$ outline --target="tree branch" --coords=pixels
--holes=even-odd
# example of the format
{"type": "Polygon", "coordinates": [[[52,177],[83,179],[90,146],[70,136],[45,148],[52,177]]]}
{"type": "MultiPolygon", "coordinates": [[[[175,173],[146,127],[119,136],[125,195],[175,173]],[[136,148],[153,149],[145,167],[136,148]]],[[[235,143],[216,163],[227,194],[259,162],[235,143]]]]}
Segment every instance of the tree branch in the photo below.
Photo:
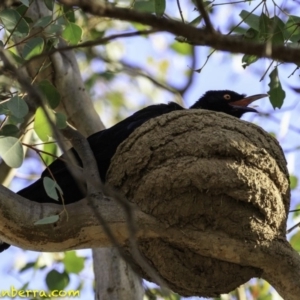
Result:
{"type": "Polygon", "coordinates": [[[59,0],[60,3],[71,6],[79,6],[86,12],[99,16],[114,18],[126,21],[137,22],[151,26],[158,30],[170,32],[177,36],[181,36],[187,39],[188,42],[195,45],[210,46],[217,50],[228,51],[232,53],[241,53],[274,59],[285,62],[300,63],[300,59],[299,50],[291,48],[287,46],[275,46],[267,47],[265,43],[258,43],[245,40],[232,36],[223,35],[219,33],[212,34],[203,29],[198,29],[187,24],[177,21],[164,18],[159,18],[152,14],[139,12],[134,10],[114,6],[100,2],[93,2],[86,0],[59,0]]]}
{"type": "MultiPolygon", "coordinates": [[[[208,229],[204,231],[197,231],[193,229],[168,227],[162,225],[160,221],[136,209],[137,238],[154,240],[159,237],[171,243],[181,244],[201,255],[221,259],[244,266],[254,266],[264,270],[263,277],[270,282],[285,299],[299,300],[300,286],[298,280],[300,276],[300,257],[288,244],[280,240],[276,240],[265,243],[259,245],[237,240],[225,235],[218,235],[208,229]]],[[[41,204],[30,201],[17,195],[5,188],[0,186],[0,191],[3,196],[0,200],[0,234],[5,242],[12,243],[26,249],[49,252],[76,249],[113,246],[110,238],[108,238],[95,215],[91,213],[90,208],[85,199],[74,204],[68,205],[69,222],[63,217],[55,224],[39,226],[33,226],[34,222],[44,217],[55,214],[61,211],[61,206],[53,204],[41,204]]],[[[95,201],[94,205],[103,216],[120,243],[125,244],[128,239],[127,221],[123,210],[113,201],[95,201]]]]}
{"type": "Polygon", "coordinates": [[[206,26],[207,31],[211,33],[212,34],[214,33],[214,29],[212,25],[207,12],[203,4],[203,0],[195,0],[195,2],[197,6],[198,10],[203,18],[206,26]]]}
{"type": "MultiPolygon", "coordinates": [[[[178,111],[157,118],[140,127],[117,151],[108,174],[108,182],[117,188],[120,183],[131,186],[131,192],[123,185],[122,190],[127,194],[137,190],[149,206],[154,204],[153,214],[162,212],[163,218],[142,211],[133,204],[136,228],[136,236],[141,245],[148,245],[163,242],[176,254],[178,248],[198,256],[238,265],[241,269],[254,268],[277,289],[285,299],[299,299],[300,287],[298,279],[300,275],[300,257],[286,241],[283,234],[285,226],[288,197],[288,183],[285,162],[277,142],[270,136],[258,127],[219,113],[200,111],[178,111]],[[208,184],[214,184],[212,180],[208,183],[202,164],[213,160],[211,148],[218,142],[217,155],[227,154],[220,161],[225,170],[212,171],[210,178],[217,177],[218,184],[213,191],[207,185],[207,190],[203,190],[202,179],[208,184]],[[171,162],[172,174],[166,170],[172,189],[163,182],[163,189],[165,194],[161,194],[160,175],[171,162]],[[211,211],[217,216],[216,228],[207,223],[206,227],[201,227],[197,222],[207,221],[211,211]],[[229,234],[223,223],[234,224],[233,228],[241,231],[235,235],[229,234]],[[219,135],[212,139],[211,131],[215,133],[223,129],[221,135],[224,140],[219,144],[219,135]],[[230,218],[217,214],[226,213],[228,203],[233,206],[228,213],[230,218]],[[244,177],[232,172],[240,172],[244,168],[249,168],[244,177]],[[156,205],[156,201],[167,207],[171,214],[156,205]],[[167,220],[183,220],[183,223],[168,224],[167,220]],[[163,153],[168,153],[167,165],[162,161],[163,153]],[[205,205],[205,197],[211,197],[211,193],[220,198],[206,198],[210,206],[205,205]],[[148,176],[155,174],[156,186],[148,176]],[[187,158],[191,160],[192,167],[198,169],[190,169],[187,158]],[[277,185],[267,190],[268,183],[277,185]],[[180,209],[178,213],[173,209],[179,204],[180,209]],[[219,172],[226,175],[222,179],[218,177],[219,172]],[[230,143],[226,142],[230,132],[235,135],[230,135],[230,143]],[[261,227],[260,233],[251,231],[261,227]],[[177,140],[183,139],[189,143],[181,143],[177,140]],[[182,164],[187,172],[183,175],[182,164]],[[140,158],[135,154],[139,148],[140,158]],[[180,183],[189,184],[183,188],[180,183]],[[225,191],[219,194],[219,187],[225,191]],[[149,143],[154,147],[150,152],[149,143]],[[131,159],[138,163],[132,165],[131,159]],[[149,179],[142,177],[140,171],[149,179]],[[252,222],[253,228],[246,222],[252,222]],[[257,177],[266,179],[258,181],[257,177]],[[199,144],[199,140],[207,146],[199,144]],[[171,151],[172,144],[176,148],[171,151]],[[175,182],[174,176],[180,180],[175,182]],[[172,206],[168,201],[172,198],[172,206]],[[166,134],[169,140],[166,144],[166,134]],[[209,155],[209,161],[204,154],[209,155]],[[148,172],[142,172],[144,167],[148,172]],[[251,168],[256,171],[251,174],[251,168]],[[189,179],[181,181],[182,177],[189,179]],[[189,185],[195,179],[194,185],[189,185]],[[209,137],[210,141],[204,138],[209,137]]],[[[41,251],[58,251],[82,248],[111,246],[112,242],[99,222],[96,213],[91,213],[91,202],[94,211],[101,214],[119,243],[127,247],[131,233],[128,229],[128,215],[117,202],[97,197],[91,197],[67,206],[69,221],[61,211],[61,206],[53,204],[41,204],[24,199],[0,186],[0,233],[4,241],[29,249],[41,251]],[[59,220],[54,224],[35,226],[33,222],[54,214],[59,214],[59,220]]],[[[137,201],[140,208],[143,200],[133,197],[131,201],[137,201]]],[[[163,277],[163,272],[156,263],[155,267],[163,277]]],[[[173,261],[163,265],[172,269],[173,261]]],[[[191,281],[191,277],[186,277],[186,285],[191,281]]],[[[215,159],[212,165],[219,166],[215,159]]],[[[142,248],[148,256],[147,248],[142,248]]],[[[195,277],[199,275],[196,269],[195,277]]]]}

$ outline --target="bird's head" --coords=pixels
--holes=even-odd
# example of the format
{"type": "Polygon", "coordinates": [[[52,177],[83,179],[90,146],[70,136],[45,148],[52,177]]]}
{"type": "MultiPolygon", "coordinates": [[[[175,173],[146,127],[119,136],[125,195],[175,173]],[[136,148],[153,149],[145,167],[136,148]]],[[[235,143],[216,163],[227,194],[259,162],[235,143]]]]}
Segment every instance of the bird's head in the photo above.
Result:
{"type": "Polygon", "coordinates": [[[232,115],[232,116],[240,118],[244,113],[249,112],[258,112],[253,108],[247,106],[254,101],[269,96],[266,94],[259,94],[251,96],[246,97],[246,94],[239,94],[235,92],[228,90],[222,90],[220,91],[209,91],[204,94],[195,104],[190,107],[192,109],[204,109],[211,110],[228,114],[232,115]]]}

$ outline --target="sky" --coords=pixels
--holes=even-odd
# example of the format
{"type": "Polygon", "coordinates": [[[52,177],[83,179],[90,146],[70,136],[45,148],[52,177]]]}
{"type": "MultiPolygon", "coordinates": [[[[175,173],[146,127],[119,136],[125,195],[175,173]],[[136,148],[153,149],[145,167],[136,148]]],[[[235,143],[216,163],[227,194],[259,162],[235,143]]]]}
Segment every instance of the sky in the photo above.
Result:
{"type": "MultiPolygon", "coordinates": [[[[201,95],[210,90],[230,89],[240,93],[249,95],[269,92],[269,77],[267,76],[261,81],[259,80],[268,66],[269,60],[262,60],[258,63],[245,69],[241,65],[241,55],[232,55],[216,51],[200,74],[196,73],[195,79],[191,87],[185,95],[184,106],[187,107],[194,103],[201,95]]],[[[261,100],[255,104],[259,114],[249,113],[245,115],[243,119],[257,124],[267,131],[275,133],[283,149],[291,150],[299,145],[299,139],[300,125],[298,119],[300,111],[300,96],[294,92],[291,87],[299,87],[299,71],[289,78],[294,68],[290,63],[279,68],[281,82],[286,92],[286,98],[282,110],[275,111],[267,98],[261,100]],[[262,115],[266,113],[272,113],[275,119],[269,119],[262,115]],[[287,111],[290,106],[294,109],[287,111]]],[[[168,43],[174,39],[172,35],[164,33],[152,35],[148,39],[134,38],[121,41],[125,45],[121,48],[112,43],[111,50],[114,56],[126,57],[126,61],[144,68],[150,72],[154,69],[146,59],[151,56],[155,62],[172,56],[172,52],[167,49],[168,43]]],[[[32,287],[39,289],[46,289],[43,277],[46,271],[50,269],[52,265],[51,255],[43,254],[43,259],[49,265],[44,272],[33,275],[33,271],[27,271],[20,275],[15,269],[20,267],[27,261],[33,261],[41,254],[30,251],[25,252],[18,248],[13,247],[1,254],[0,279],[0,291],[12,285],[19,287],[30,278],[32,287]]],[[[172,61],[168,73],[168,81],[179,87],[185,81],[184,70],[190,68],[190,61],[180,56],[172,61]]],[[[234,6],[218,8],[212,18],[213,24],[222,29],[228,21],[237,23],[239,19],[234,6]]],[[[82,292],[82,299],[93,299],[92,286],[93,275],[92,270],[92,261],[89,257],[86,262],[86,267],[81,276],[86,282],[82,292]]],[[[290,173],[299,176],[300,164],[299,151],[288,151],[286,157],[290,173]]],[[[124,111],[124,117],[128,116],[140,106],[149,105],[149,98],[141,95],[138,99],[134,98],[126,104],[129,109],[124,111]]],[[[107,127],[113,125],[110,115],[110,108],[103,106],[100,110],[102,119],[107,127]]],[[[210,50],[206,47],[197,47],[198,67],[202,65],[210,50]]],[[[152,101],[156,103],[165,103],[173,100],[171,94],[161,92],[152,101]]],[[[136,79],[141,88],[147,94],[151,94],[153,87],[143,79],[136,79]]],[[[300,191],[299,187],[292,192],[292,209],[299,201],[300,191]]],[[[26,163],[19,172],[27,172],[29,168],[36,168],[36,164],[34,158],[26,163]]],[[[16,191],[26,184],[25,180],[15,180],[10,189],[16,191]]],[[[176,12],[175,1],[168,1],[167,13],[171,15],[176,12]]],[[[196,16],[196,12],[184,10],[184,17],[190,20],[196,16]]],[[[104,66],[97,61],[91,67],[91,69],[101,70],[104,66]]],[[[78,255],[90,257],[91,250],[80,250],[78,255]]],[[[119,83],[126,90],[128,81],[122,77],[119,83]]],[[[68,289],[75,288],[78,283],[74,277],[68,289]]],[[[289,219],[288,227],[294,224],[294,220],[289,219]]],[[[248,4],[242,4],[245,9],[250,10],[248,4]]],[[[57,265],[57,270],[61,269],[61,265],[57,265]]],[[[293,14],[299,13],[299,9],[293,14]]],[[[243,6],[239,4],[239,9],[243,6]]],[[[270,4],[271,0],[266,2],[270,4]]]]}

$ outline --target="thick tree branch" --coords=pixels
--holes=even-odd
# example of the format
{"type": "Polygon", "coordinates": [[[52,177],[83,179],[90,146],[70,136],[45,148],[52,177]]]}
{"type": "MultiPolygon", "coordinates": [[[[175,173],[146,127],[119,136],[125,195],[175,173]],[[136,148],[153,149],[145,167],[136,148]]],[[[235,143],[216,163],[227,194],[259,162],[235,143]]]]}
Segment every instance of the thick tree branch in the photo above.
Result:
{"type": "Polygon", "coordinates": [[[93,2],[86,0],[60,0],[61,3],[71,6],[79,6],[85,11],[92,14],[100,16],[114,18],[126,21],[137,22],[151,26],[158,30],[170,32],[177,36],[181,36],[187,39],[188,42],[195,45],[203,45],[212,47],[217,50],[228,51],[232,53],[241,53],[253,55],[269,58],[285,62],[300,63],[300,53],[299,49],[291,48],[287,46],[268,46],[264,43],[251,42],[243,39],[218,33],[211,34],[206,29],[198,29],[187,24],[177,21],[164,18],[159,18],[152,14],[139,12],[134,10],[114,6],[100,2],[93,2]]]}
{"type": "MultiPolygon", "coordinates": [[[[163,218],[150,216],[133,205],[136,225],[136,236],[141,245],[145,241],[151,244],[162,241],[175,250],[179,247],[208,259],[214,259],[238,265],[242,268],[254,268],[261,271],[262,277],[268,280],[285,299],[298,299],[300,291],[299,279],[300,273],[300,257],[284,239],[285,220],[288,198],[288,186],[285,163],[280,149],[274,139],[257,127],[221,114],[206,112],[180,111],[157,118],[140,127],[118,150],[108,174],[108,181],[112,184],[133,180],[137,186],[127,183],[132,187],[132,191],[139,191],[139,196],[144,195],[147,205],[155,205],[153,212],[163,212],[163,218]],[[211,189],[203,190],[202,181],[204,170],[201,166],[208,159],[202,156],[207,152],[210,157],[215,155],[210,149],[217,144],[203,140],[209,149],[199,145],[199,134],[207,135],[212,140],[211,136],[223,128],[221,124],[227,124],[222,134],[224,141],[218,144],[217,154],[225,153],[228,157],[219,161],[229,173],[222,179],[218,178],[219,183],[225,180],[230,185],[214,187],[213,193],[219,198],[208,199],[211,204],[207,206],[202,204],[206,196],[211,193],[211,189]],[[241,237],[227,233],[227,227],[217,231],[213,226],[199,227],[196,222],[208,220],[202,216],[216,209],[219,202],[217,219],[221,222],[228,221],[218,215],[226,210],[227,204],[239,205],[229,211],[228,219],[243,233],[249,226],[239,222],[250,222],[262,228],[259,234],[249,232],[241,237]],[[171,161],[176,161],[175,168],[171,165],[173,172],[170,183],[173,188],[163,187],[165,194],[161,194],[159,183],[153,188],[150,176],[148,182],[135,171],[147,169],[143,176],[155,175],[155,180],[160,180],[159,172],[169,165],[171,161]],[[181,201],[179,214],[173,213],[170,220],[183,219],[194,220],[192,224],[168,224],[164,221],[169,218],[163,208],[156,205],[156,201],[172,210],[177,206],[177,201],[181,201]],[[195,184],[202,187],[195,190],[190,184],[185,188],[177,186],[178,182],[173,181],[174,176],[182,178],[182,163],[187,173],[183,177],[189,180],[179,181],[187,185],[195,179],[195,184]],[[200,168],[194,171],[186,164],[191,157],[190,150],[199,159],[191,161],[192,167],[200,168]],[[234,170],[240,172],[244,167],[249,168],[245,176],[234,176],[234,170]],[[183,137],[188,143],[184,144],[182,151],[178,142],[183,137]],[[135,150],[129,151],[132,146],[140,149],[140,157],[137,157],[135,150]],[[167,164],[163,164],[161,153],[167,153],[167,164]],[[225,132],[232,132],[230,143],[224,136],[225,132]],[[265,189],[268,182],[272,185],[277,184],[272,190],[265,189]],[[257,181],[257,177],[263,176],[261,172],[266,172],[263,181],[257,181]],[[188,216],[188,208],[191,204],[196,205],[188,216]],[[241,185],[239,180],[251,180],[255,180],[241,185]],[[167,151],[170,146],[177,148],[175,152],[167,151]],[[148,142],[155,147],[149,152],[148,142]],[[266,190],[273,194],[266,199],[266,190]],[[172,203],[168,203],[167,194],[172,198],[172,203]],[[127,152],[127,157],[121,165],[122,158],[127,152]],[[219,194],[218,187],[227,191],[219,194]],[[130,158],[137,162],[133,167],[130,158]],[[160,162],[158,168],[154,167],[155,162],[160,162]],[[231,155],[235,157],[230,167],[231,155]],[[250,139],[257,144],[255,149],[250,139]],[[251,168],[255,169],[252,179],[251,168]],[[152,193],[147,194],[147,186],[152,193]],[[139,183],[134,176],[141,178],[139,183]],[[244,163],[237,163],[241,158],[244,163]],[[197,194],[190,194],[194,189],[197,194]],[[167,144],[165,135],[169,136],[167,144]],[[113,167],[116,163],[120,168],[113,167]],[[195,130],[199,127],[204,130],[195,130]],[[217,119],[220,124],[216,126],[217,119]],[[145,149],[140,146],[145,144],[145,149]],[[124,178],[123,171],[127,174],[124,178]],[[162,198],[156,198],[160,194],[162,198]],[[226,193],[231,197],[227,198],[226,193]]],[[[25,199],[1,187],[0,212],[0,234],[5,241],[29,249],[41,251],[57,251],[93,247],[106,247],[112,244],[95,213],[91,213],[91,201],[93,209],[101,214],[120,244],[127,246],[130,236],[127,217],[122,207],[114,201],[92,197],[67,206],[69,221],[60,206],[53,204],[39,204],[25,199]],[[59,214],[59,220],[54,224],[35,226],[34,222],[42,218],[54,214],[59,214]]],[[[215,178],[222,170],[212,174],[215,178]]],[[[124,186],[125,191],[129,194],[128,187],[124,186]]],[[[131,201],[139,201],[135,197],[131,201]]]]}
{"type": "MultiPolygon", "coordinates": [[[[290,295],[284,299],[298,300],[300,292],[300,286],[298,280],[300,276],[300,259],[298,254],[286,243],[280,240],[276,240],[272,242],[259,245],[238,241],[225,235],[217,235],[209,230],[201,231],[186,228],[180,229],[163,226],[158,220],[138,210],[136,210],[137,238],[150,239],[163,238],[171,242],[185,245],[197,253],[209,257],[219,258],[245,266],[251,265],[264,270],[263,277],[273,285],[281,295],[290,295]],[[277,249],[275,252],[271,250],[277,249]]],[[[7,189],[0,187],[2,197],[0,201],[0,233],[4,240],[27,249],[50,252],[95,247],[105,247],[112,246],[111,240],[107,236],[96,217],[91,212],[86,200],[68,206],[69,222],[62,214],[59,221],[55,224],[39,226],[34,226],[33,223],[41,218],[61,212],[61,206],[52,204],[43,204],[33,203],[13,193],[7,189]]],[[[123,210],[113,201],[96,201],[94,204],[98,211],[102,213],[105,219],[117,237],[119,242],[124,244],[128,239],[127,221],[123,210]]]]}

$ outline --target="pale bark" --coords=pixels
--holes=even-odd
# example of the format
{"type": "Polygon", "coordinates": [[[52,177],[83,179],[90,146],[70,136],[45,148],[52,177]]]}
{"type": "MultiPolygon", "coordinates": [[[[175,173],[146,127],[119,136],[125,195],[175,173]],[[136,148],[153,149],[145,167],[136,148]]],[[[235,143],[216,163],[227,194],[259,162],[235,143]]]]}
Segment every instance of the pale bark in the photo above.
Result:
{"type": "Polygon", "coordinates": [[[136,273],[132,272],[131,267],[122,259],[120,259],[119,252],[117,248],[110,247],[108,248],[100,248],[94,249],[93,253],[93,257],[94,261],[97,261],[97,264],[94,263],[94,270],[95,274],[102,274],[95,278],[95,284],[98,288],[96,291],[95,299],[100,300],[119,300],[124,299],[138,300],[143,299],[144,290],[141,284],[141,279],[136,273]]]}

